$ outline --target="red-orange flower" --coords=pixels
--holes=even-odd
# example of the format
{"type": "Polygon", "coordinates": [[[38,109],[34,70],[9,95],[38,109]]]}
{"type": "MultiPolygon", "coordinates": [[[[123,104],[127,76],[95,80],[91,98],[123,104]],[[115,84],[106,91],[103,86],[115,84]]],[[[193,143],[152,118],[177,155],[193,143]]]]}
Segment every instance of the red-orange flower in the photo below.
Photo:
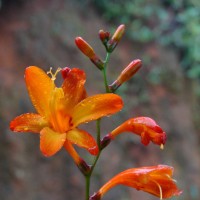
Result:
{"type": "Polygon", "coordinates": [[[27,88],[32,102],[38,113],[29,113],[23,114],[15,118],[10,124],[10,130],[17,132],[29,132],[40,133],[40,149],[45,156],[52,156],[64,146],[74,158],[76,160],[80,159],[70,144],[75,144],[88,150],[91,154],[96,155],[98,152],[98,147],[93,137],[85,131],[77,128],[78,125],[118,112],[122,107],[122,100],[118,95],[112,94],[100,94],[92,96],[86,98],[86,94],[84,85],[86,80],[85,74],[82,70],[75,68],[67,72],[63,83],[61,87],[56,87],[54,82],[56,74],[49,72],[52,76],[51,78],[41,69],[35,66],[30,66],[25,71],[25,79],[27,88]]]}
{"type": "Polygon", "coordinates": [[[91,197],[90,196],[90,200],[100,200],[107,191],[114,187],[118,185],[124,185],[126,186],[135,188],[135,189],[144,191],[160,198],[161,199],[165,198],[169,198],[175,195],[179,195],[183,192],[182,191],[178,189],[175,180],[172,179],[173,172],[173,168],[169,166],[165,165],[157,165],[159,166],[154,166],[129,169],[120,173],[107,182],[100,190],[91,197]]]}
{"type": "Polygon", "coordinates": [[[166,141],[166,134],[156,122],[152,119],[148,117],[135,117],[137,118],[132,118],[126,121],[115,129],[109,134],[108,133],[107,138],[109,137],[112,139],[118,135],[124,132],[131,132],[141,136],[141,141],[144,145],[148,145],[151,140],[154,144],[160,145],[162,149],[166,141]]]}

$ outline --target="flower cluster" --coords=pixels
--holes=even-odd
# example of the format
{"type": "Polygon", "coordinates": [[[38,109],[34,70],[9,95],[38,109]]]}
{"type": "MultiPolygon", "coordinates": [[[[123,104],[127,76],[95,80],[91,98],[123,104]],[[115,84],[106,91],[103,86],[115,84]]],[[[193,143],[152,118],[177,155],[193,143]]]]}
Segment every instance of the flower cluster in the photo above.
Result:
{"type": "Polygon", "coordinates": [[[99,37],[106,50],[107,54],[104,61],[97,55],[93,49],[83,38],[79,37],[75,38],[75,43],[82,53],[89,58],[96,67],[101,71],[104,78],[105,93],[88,96],[85,88],[86,76],[84,71],[78,68],[59,68],[54,74],[51,69],[46,74],[40,67],[32,66],[25,69],[25,80],[28,92],[33,105],[36,109],[36,113],[28,113],[20,115],[11,121],[10,125],[10,129],[15,132],[30,132],[40,134],[40,149],[44,156],[52,156],[64,147],[80,170],[85,177],[86,181],[86,200],[98,200],[102,198],[106,192],[117,185],[123,185],[147,192],[155,196],[162,198],[168,198],[174,195],[180,195],[181,191],[177,188],[176,183],[172,178],[173,168],[169,166],[163,165],[145,167],[128,169],[118,174],[112,178],[95,193],[90,196],[90,179],[102,150],[104,150],[116,136],[122,133],[129,132],[139,136],[142,144],[147,145],[151,142],[163,148],[166,141],[166,134],[158,124],[152,119],[148,117],[134,117],[124,122],[102,138],[101,139],[100,118],[117,113],[123,108],[123,102],[121,97],[115,93],[120,86],[127,81],[142,67],[142,63],[140,59],[136,59],[131,62],[122,71],[113,83],[109,84],[106,70],[110,56],[123,36],[125,29],[125,25],[120,25],[112,36],[108,31],[99,30],[99,37]],[[97,134],[96,138],[85,130],[80,129],[78,125],[96,120],[97,128],[97,134]],[[82,158],[74,147],[74,145],[85,149],[95,157],[94,162],[90,165],[82,158]],[[56,77],[58,73],[62,73],[63,82],[60,88],[55,85],[56,77]]]}

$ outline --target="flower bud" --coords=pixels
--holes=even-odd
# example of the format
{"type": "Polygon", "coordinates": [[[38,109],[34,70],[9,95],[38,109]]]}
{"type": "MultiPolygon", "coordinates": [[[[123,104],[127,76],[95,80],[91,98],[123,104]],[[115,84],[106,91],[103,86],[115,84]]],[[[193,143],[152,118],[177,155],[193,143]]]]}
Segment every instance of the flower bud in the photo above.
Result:
{"type": "Polygon", "coordinates": [[[81,52],[89,58],[100,70],[102,70],[104,65],[103,61],[96,55],[93,49],[85,40],[80,37],[77,37],[75,40],[75,42],[77,46],[81,51],[81,52]]]}
{"type": "Polygon", "coordinates": [[[123,24],[119,26],[115,32],[112,37],[108,42],[108,51],[111,52],[113,51],[121,39],[124,33],[125,29],[125,25],[123,24]]]}
{"type": "Polygon", "coordinates": [[[80,49],[83,54],[90,58],[92,58],[95,54],[94,50],[93,49],[83,38],[79,37],[78,36],[75,40],[75,42],[78,48],[80,49]]]}
{"type": "Polygon", "coordinates": [[[105,31],[101,30],[99,32],[99,37],[103,44],[107,46],[107,43],[110,38],[110,32],[105,31]]]}
{"type": "Polygon", "coordinates": [[[128,81],[137,71],[141,68],[142,64],[141,60],[138,59],[133,61],[120,73],[119,77],[110,85],[111,92],[112,90],[113,92],[117,90],[117,88],[121,86],[124,82],[128,81]]]}

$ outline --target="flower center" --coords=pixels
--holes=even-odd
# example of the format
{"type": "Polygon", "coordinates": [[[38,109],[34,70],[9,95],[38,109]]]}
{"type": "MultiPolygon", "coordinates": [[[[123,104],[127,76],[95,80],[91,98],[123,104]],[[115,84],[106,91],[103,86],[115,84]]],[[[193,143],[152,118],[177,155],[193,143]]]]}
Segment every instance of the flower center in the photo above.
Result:
{"type": "Polygon", "coordinates": [[[71,117],[67,112],[63,102],[64,94],[62,89],[60,88],[55,88],[52,94],[49,105],[50,113],[51,113],[50,118],[50,122],[52,126],[52,127],[56,132],[60,132],[63,133],[69,130],[70,128],[71,121],[71,117]]]}

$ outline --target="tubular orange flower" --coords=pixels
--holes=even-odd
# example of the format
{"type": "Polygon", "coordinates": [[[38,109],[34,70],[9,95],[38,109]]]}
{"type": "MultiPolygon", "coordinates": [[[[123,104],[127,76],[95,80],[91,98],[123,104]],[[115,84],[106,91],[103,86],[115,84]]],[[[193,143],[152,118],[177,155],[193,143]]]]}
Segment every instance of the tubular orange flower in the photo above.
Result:
{"type": "Polygon", "coordinates": [[[58,71],[54,75],[50,70],[51,78],[41,69],[35,66],[31,66],[26,69],[25,74],[25,79],[28,91],[33,104],[37,111],[37,113],[27,113],[17,117],[10,123],[10,129],[15,132],[29,132],[40,133],[40,149],[45,156],[52,156],[61,149],[63,145],[72,156],[77,163],[79,159],[73,147],[70,147],[69,143],[78,145],[80,147],[87,149],[91,154],[96,155],[98,152],[98,147],[93,137],[85,131],[77,128],[78,125],[118,112],[122,107],[122,100],[118,95],[110,94],[100,94],[92,96],[86,98],[86,94],[84,85],[86,80],[85,73],[81,70],[76,68],[70,69],[72,70],[67,69],[64,74],[64,81],[61,88],[56,87],[54,83],[55,77],[58,71]]]}
{"type": "Polygon", "coordinates": [[[129,119],[119,126],[109,134],[106,136],[109,137],[112,139],[118,135],[124,132],[132,132],[136,134],[141,136],[141,141],[144,145],[148,145],[151,140],[154,144],[160,145],[161,149],[162,148],[166,141],[166,134],[156,122],[152,119],[148,117],[137,117],[135,118],[129,119]]]}
{"type": "Polygon", "coordinates": [[[172,179],[173,172],[173,168],[169,166],[165,165],[157,165],[159,166],[154,166],[129,169],[120,173],[107,182],[100,190],[91,197],[90,196],[90,200],[100,200],[106,192],[110,190],[112,188],[118,185],[124,185],[126,186],[135,188],[135,189],[144,191],[160,198],[161,199],[165,198],[169,198],[175,195],[179,195],[183,192],[182,191],[178,189],[175,180],[172,179]]]}

